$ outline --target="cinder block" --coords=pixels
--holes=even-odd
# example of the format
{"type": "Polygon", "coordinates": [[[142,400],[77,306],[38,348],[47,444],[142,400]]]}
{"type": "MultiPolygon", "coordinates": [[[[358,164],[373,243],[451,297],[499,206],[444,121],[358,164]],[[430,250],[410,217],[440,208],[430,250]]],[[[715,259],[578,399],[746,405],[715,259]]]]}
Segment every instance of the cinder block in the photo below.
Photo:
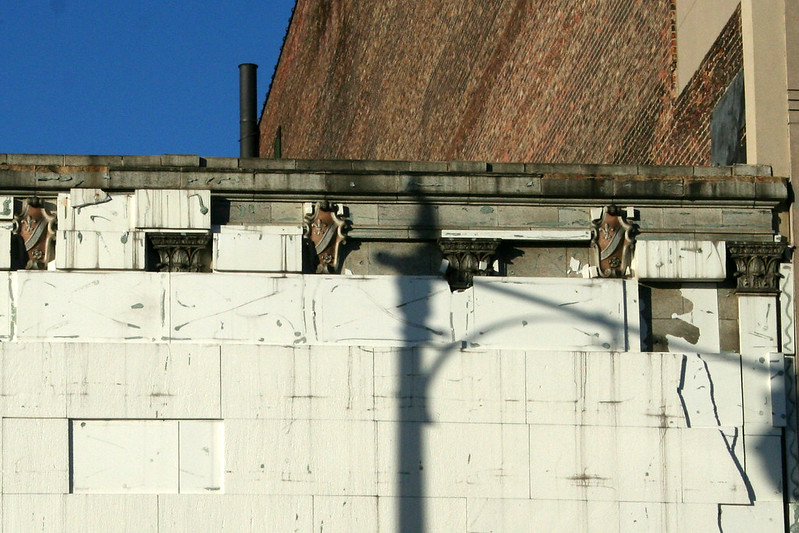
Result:
{"type": "Polygon", "coordinates": [[[165,494],[158,497],[159,531],[163,533],[195,533],[203,531],[258,532],[311,532],[313,527],[313,496],[267,495],[175,495],[165,494]]]}
{"type": "Polygon", "coordinates": [[[3,417],[66,417],[66,360],[64,344],[38,343],[3,343],[0,347],[2,354],[2,375],[3,417]]]}
{"type": "Polygon", "coordinates": [[[2,423],[3,449],[3,494],[59,494],[69,492],[68,423],[67,419],[16,418],[3,418],[2,423]]]}
{"type": "MultiPolygon", "coordinates": [[[[168,337],[174,340],[189,340],[197,342],[233,341],[285,345],[306,344],[307,340],[303,304],[303,288],[308,279],[297,275],[282,276],[250,273],[217,273],[210,276],[202,273],[183,273],[170,275],[171,327],[168,337]]],[[[329,315],[319,315],[329,320],[329,315]]]]}
{"type": "Polygon", "coordinates": [[[219,233],[214,234],[213,247],[214,269],[220,271],[288,272],[302,272],[302,262],[303,230],[300,224],[292,226],[221,226],[219,233]]]}
{"type": "Polygon", "coordinates": [[[525,356],[523,352],[503,351],[462,351],[452,348],[429,348],[398,350],[386,355],[374,358],[375,368],[375,419],[380,420],[395,420],[425,422],[502,423],[524,423],[525,367],[525,356]]]}
{"type": "Polygon", "coordinates": [[[376,495],[375,423],[368,421],[250,420],[236,420],[226,419],[225,424],[225,490],[227,494],[342,495],[376,495]]]}
{"type": "Polygon", "coordinates": [[[135,193],[135,219],[137,228],[146,229],[210,229],[210,190],[137,189],[135,193]]]}
{"type": "Polygon", "coordinates": [[[36,532],[59,533],[69,533],[64,519],[65,515],[65,501],[68,496],[61,494],[4,494],[2,498],[2,519],[3,531],[32,533],[36,532]]]}
{"type": "Polygon", "coordinates": [[[118,344],[73,344],[68,346],[67,380],[68,416],[74,418],[192,418],[220,419],[220,373],[219,346],[148,344],[142,345],[117,343],[118,344]]]}
{"type": "Polygon", "coordinates": [[[683,280],[720,281],[726,279],[726,247],[724,242],[671,240],[646,241],[642,240],[636,244],[632,267],[635,277],[642,279],[649,279],[674,281],[683,280]]]}
{"type": "Polygon", "coordinates": [[[158,515],[158,497],[154,495],[135,495],[131,494],[121,495],[82,494],[66,496],[66,531],[109,531],[129,533],[155,533],[159,532],[158,515]]]}
{"type": "Polygon", "coordinates": [[[57,238],[56,268],[60,270],[145,270],[145,233],[141,231],[64,231],[58,230],[57,238]]]}
{"type": "Polygon", "coordinates": [[[71,420],[71,430],[72,440],[72,491],[76,493],[178,493],[179,484],[178,422],[174,420],[71,420]]]}
{"type": "Polygon", "coordinates": [[[224,423],[220,420],[179,420],[178,424],[179,446],[179,491],[183,494],[199,493],[199,494],[223,492],[224,462],[224,423]]]}
{"type": "Polygon", "coordinates": [[[378,497],[362,497],[314,496],[313,503],[314,531],[323,531],[327,533],[349,533],[355,531],[363,531],[376,530],[375,526],[378,522],[378,497]]]}
{"type": "Polygon", "coordinates": [[[498,497],[521,498],[529,497],[529,464],[528,426],[521,424],[479,424],[445,423],[431,424],[412,422],[378,422],[378,496],[445,497],[498,497]]]}
{"type": "MultiPolygon", "coordinates": [[[[124,341],[154,342],[165,338],[168,330],[169,300],[163,298],[167,285],[169,274],[134,272],[110,272],[78,273],[18,271],[10,274],[16,278],[17,287],[15,332],[17,339],[28,341],[124,341]]],[[[0,291],[0,298],[7,292],[0,291]]]]}

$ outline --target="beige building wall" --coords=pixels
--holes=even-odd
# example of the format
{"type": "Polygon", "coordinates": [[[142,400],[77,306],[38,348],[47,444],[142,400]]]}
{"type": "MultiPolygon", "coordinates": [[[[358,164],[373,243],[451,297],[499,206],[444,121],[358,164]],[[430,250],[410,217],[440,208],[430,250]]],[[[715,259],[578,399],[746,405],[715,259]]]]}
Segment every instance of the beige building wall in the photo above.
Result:
{"type": "Polygon", "coordinates": [[[681,92],[690,80],[721,31],[739,4],[739,0],[677,0],[676,6],[677,59],[676,84],[677,93],[681,92]]]}

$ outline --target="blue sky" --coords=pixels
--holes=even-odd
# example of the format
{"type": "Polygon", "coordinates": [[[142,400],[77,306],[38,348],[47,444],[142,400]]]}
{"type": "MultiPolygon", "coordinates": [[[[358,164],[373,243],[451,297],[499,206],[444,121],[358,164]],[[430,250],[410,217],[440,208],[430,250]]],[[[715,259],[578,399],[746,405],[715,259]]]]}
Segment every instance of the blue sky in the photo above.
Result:
{"type": "Polygon", "coordinates": [[[258,63],[259,114],[271,79],[295,0],[255,0],[224,2],[192,1],[24,0],[1,0],[0,5],[0,153],[143,154],[179,153],[206,156],[237,156],[239,152],[238,93],[238,63],[258,63]]]}

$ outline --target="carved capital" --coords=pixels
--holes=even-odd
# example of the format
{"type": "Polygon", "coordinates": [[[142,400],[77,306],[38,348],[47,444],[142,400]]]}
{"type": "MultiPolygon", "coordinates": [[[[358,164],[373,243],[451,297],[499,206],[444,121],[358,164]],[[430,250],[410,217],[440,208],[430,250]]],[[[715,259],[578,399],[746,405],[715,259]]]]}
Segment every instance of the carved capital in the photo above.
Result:
{"type": "Polygon", "coordinates": [[[638,228],[631,223],[617,206],[612,204],[603,208],[599,218],[592,220],[592,233],[590,251],[591,265],[597,268],[599,276],[617,278],[626,276],[629,272],[630,264],[635,243],[635,234],[638,228]]]}
{"type": "Polygon", "coordinates": [[[734,275],[737,280],[737,291],[755,293],[777,293],[779,289],[779,265],[786,248],[785,244],[779,243],[745,242],[727,243],[727,252],[734,261],[736,269],[734,275]]]}
{"type": "Polygon", "coordinates": [[[210,233],[155,232],[147,234],[154,250],[159,254],[159,260],[155,270],[162,272],[204,272],[209,270],[203,259],[209,255],[209,245],[211,241],[210,233]]]}
{"type": "Polygon", "coordinates": [[[493,271],[493,265],[500,241],[496,239],[463,239],[443,238],[438,241],[440,249],[448,263],[448,267],[445,275],[452,290],[465,289],[473,285],[473,277],[490,275],[493,271]]]}
{"type": "Polygon", "coordinates": [[[339,266],[339,254],[340,246],[346,242],[346,233],[349,228],[348,221],[336,204],[331,204],[327,200],[313,204],[311,212],[304,216],[304,236],[309,244],[314,248],[313,261],[316,266],[315,273],[337,273],[339,266]]]}
{"type": "Polygon", "coordinates": [[[55,241],[57,226],[56,210],[53,204],[37,197],[33,197],[22,201],[21,212],[14,217],[14,232],[22,239],[27,257],[25,269],[32,270],[46,269],[48,263],[55,259],[55,241]]]}

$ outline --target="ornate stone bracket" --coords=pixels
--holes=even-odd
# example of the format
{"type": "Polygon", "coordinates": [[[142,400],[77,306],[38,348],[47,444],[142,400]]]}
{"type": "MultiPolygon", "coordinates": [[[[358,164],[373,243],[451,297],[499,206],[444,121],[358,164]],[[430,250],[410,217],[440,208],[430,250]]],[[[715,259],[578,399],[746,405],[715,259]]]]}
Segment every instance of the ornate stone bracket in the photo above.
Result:
{"type": "Polygon", "coordinates": [[[32,270],[46,269],[48,263],[55,259],[55,243],[57,224],[54,206],[48,206],[44,200],[36,197],[23,200],[21,212],[14,217],[13,231],[22,238],[27,256],[27,261],[25,269],[32,270]]]}
{"type": "Polygon", "coordinates": [[[487,276],[494,272],[493,265],[500,241],[496,239],[464,239],[442,238],[437,242],[445,258],[448,262],[448,267],[445,275],[452,290],[461,290],[472,286],[474,276],[487,276]]]}
{"type": "Polygon", "coordinates": [[[734,275],[737,280],[737,292],[756,293],[779,293],[779,264],[787,247],[781,243],[745,242],[732,242],[727,244],[727,252],[735,263],[736,271],[734,275]]]}
{"type": "Polygon", "coordinates": [[[349,229],[349,222],[343,214],[339,215],[339,210],[337,205],[324,200],[313,205],[311,212],[304,216],[304,236],[314,249],[314,261],[316,265],[315,273],[337,273],[339,266],[339,254],[340,246],[346,242],[346,233],[349,229]]]}
{"type": "Polygon", "coordinates": [[[628,274],[635,243],[636,226],[630,222],[617,206],[612,204],[603,208],[599,218],[592,220],[592,233],[590,249],[590,257],[591,265],[597,268],[599,277],[623,277],[628,274]]]}
{"type": "Polygon", "coordinates": [[[209,245],[211,241],[210,233],[155,232],[147,234],[154,250],[159,254],[159,260],[155,270],[162,272],[205,272],[210,270],[205,263],[204,258],[209,255],[209,245]]]}

